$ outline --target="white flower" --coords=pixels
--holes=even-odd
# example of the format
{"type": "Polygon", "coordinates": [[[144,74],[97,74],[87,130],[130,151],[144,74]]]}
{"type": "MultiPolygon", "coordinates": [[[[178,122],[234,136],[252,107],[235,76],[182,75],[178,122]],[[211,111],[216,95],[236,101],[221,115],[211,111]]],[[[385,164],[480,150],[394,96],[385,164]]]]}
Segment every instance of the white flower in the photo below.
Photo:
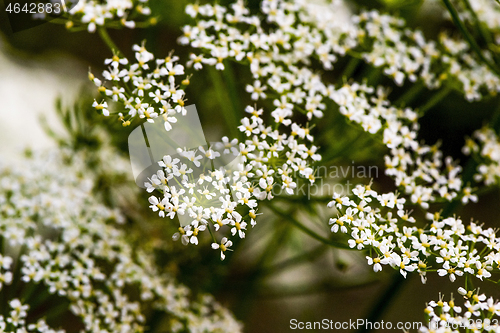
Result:
{"type": "Polygon", "coordinates": [[[266,86],[262,86],[262,84],[259,80],[255,80],[253,85],[247,85],[246,88],[246,92],[251,93],[251,97],[253,100],[264,99],[268,96],[263,92],[268,89],[267,88],[266,86]]]}
{"type": "Polygon", "coordinates": [[[390,261],[391,266],[398,268],[399,268],[400,273],[406,278],[407,274],[407,272],[412,272],[416,269],[414,264],[410,264],[410,261],[408,257],[402,257],[395,253],[392,253],[391,258],[391,263],[390,261]]]}
{"type": "Polygon", "coordinates": [[[376,257],[377,258],[371,258],[373,257],[366,256],[367,261],[368,259],[368,264],[371,265],[373,265],[373,268],[374,272],[378,272],[382,270],[382,267],[380,263],[380,258],[376,257]]]}
{"type": "Polygon", "coordinates": [[[92,105],[97,110],[102,112],[104,116],[109,116],[110,112],[109,114],[108,106],[107,102],[103,101],[104,102],[98,103],[95,99],[94,102],[92,105]]]}
{"type": "Polygon", "coordinates": [[[220,249],[221,251],[221,260],[224,260],[225,258],[225,251],[230,250],[230,249],[228,248],[232,246],[232,242],[225,237],[223,237],[220,244],[218,243],[212,243],[212,248],[215,249],[220,249]]]}
{"type": "Polygon", "coordinates": [[[177,121],[177,118],[176,118],[172,116],[168,116],[168,113],[165,113],[164,115],[163,113],[164,125],[166,131],[170,131],[172,129],[172,125],[170,124],[178,122],[177,121]]]}

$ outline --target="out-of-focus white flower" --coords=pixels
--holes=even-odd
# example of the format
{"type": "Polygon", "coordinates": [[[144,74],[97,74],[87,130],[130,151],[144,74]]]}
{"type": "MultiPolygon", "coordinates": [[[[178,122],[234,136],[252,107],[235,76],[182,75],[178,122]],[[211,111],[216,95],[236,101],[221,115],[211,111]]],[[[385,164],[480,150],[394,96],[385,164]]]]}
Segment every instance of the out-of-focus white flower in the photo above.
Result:
{"type": "MultiPolygon", "coordinates": [[[[144,331],[146,303],[157,310],[167,312],[174,326],[189,331],[200,329],[207,331],[221,330],[225,332],[239,332],[241,327],[227,311],[212,300],[208,303],[189,300],[187,289],[171,278],[158,274],[151,256],[132,248],[125,232],[114,223],[122,220],[121,213],[104,205],[93,190],[93,181],[90,173],[82,167],[84,163],[81,156],[72,154],[73,165],[66,165],[64,155],[59,154],[46,154],[36,153],[34,158],[23,163],[22,169],[2,166],[0,170],[0,235],[5,245],[9,240],[25,249],[17,260],[20,274],[16,283],[44,285],[48,292],[67,299],[69,311],[81,320],[82,332],[93,332],[104,330],[109,332],[144,331]],[[128,291],[136,288],[141,294],[136,300],[128,291]]],[[[4,317],[0,317],[0,330],[7,323],[21,332],[31,331],[56,333],[43,320],[27,325],[29,305],[16,298],[9,300],[10,312],[4,317]]],[[[0,289],[12,282],[13,277],[11,271],[12,258],[0,253],[0,289]]],[[[152,197],[150,201],[154,209],[165,212],[166,199],[152,197]]],[[[50,315],[51,306],[43,308],[50,315]]],[[[165,159],[165,163],[170,165],[172,161],[165,159]]],[[[156,178],[161,182],[161,173],[156,178]]]]}

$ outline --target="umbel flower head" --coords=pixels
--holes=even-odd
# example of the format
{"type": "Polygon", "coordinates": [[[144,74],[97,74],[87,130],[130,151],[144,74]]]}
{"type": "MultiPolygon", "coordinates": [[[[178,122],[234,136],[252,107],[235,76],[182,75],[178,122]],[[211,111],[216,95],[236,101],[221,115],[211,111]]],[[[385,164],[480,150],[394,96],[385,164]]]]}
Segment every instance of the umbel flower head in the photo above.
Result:
{"type": "Polygon", "coordinates": [[[328,206],[336,209],[339,213],[338,217],[330,219],[331,231],[335,233],[343,233],[349,235],[348,246],[359,250],[370,249],[371,255],[366,257],[375,272],[381,271],[385,265],[398,270],[405,279],[409,272],[418,272],[425,284],[427,271],[436,272],[440,276],[447,276],[452,283],[459,277],[464,275],[474,276],[482,281],[490,279],[500,266],[500,239],[493,228],[487,228],[472,222],[465,226],[461,219],[456,217],[442,218],[439,213],[435,214],[427,213],[427,219],[431,221],[427,228],[419,228],[414,225],[415,219],[403,208],[406,200],[393,193],[379,194],[368,186],[358,185],[353,191],[353,195],[349,197],[335,194],[328,206]]]}
{"type": "Polygon", "coordinates": [[[480,294],[478,290],[467,292],[463,288],[459,288],[458,293],[463,296],[464,302],[459,302],[452,297],[448,302],[440,295],[439,300],[429,302],[424,310],[427,323],[425,326],[420,327],[419,332],[423,333],[440,332],[448,332],[452,333],[459,332],[500,332],[499,318],[500,320],[500,303],[492,297],[488,297],[484,294],[480,294]]]}
{"type": "MultiPolygon", "coordinates": [[[[337,59],[347,55],[357,57],[374,66],[383,69],[383,73],[394,80],[397,85],[402,85],[407,79],[412,82],[421,81],[428,89],[435,89],[447,84],[458,84],[469,101],[483,98],[482,89],[491,94],[499,92],[500,78],[473,54],[464,40],[451,38],[444,32],[440,34],[439,41],[427,40],[421,31],[405,27],[405,20],[375,11],[352,15],[351,20],[339,20],[337,14],[342,1],[321,5],[306,0],[262,0],[260,13],[251,15],[243,0],[237,0],[227,7],[216,5],[187,5],[186,13],[197,20],[197,24],[184,27],[184,35],[179,41],[202,51],[202,55],[191,56],[200,67],[202,63],[216,62],[218,70],[224,68],[223,60],[231,58],[239,62],[249,62],[256,80],[273,73],[273,84],[257,85],[258,90],[265,91],[268,85],[286,87],[287,83],[294,87],[298,85],[296,80],[281,80],[277,78],[291,76],[294,66],[309,65],[312,57],[321,62],[325,70],[331,70],[337,59]],[[265,70],[269,65],[277,67],[265,70]]],[[[499,7],[492,1],[491,6],[499,7]]]]}
{"type": "Polygon", "coordinates": [[[485,126],[479,130],[475,131],[472,138],[468,138],[462,150],[464,154],[473,156],[476,160],[481,161],[477,167],[477,173],[474,177],[474,180],[478,182],[483,182],[487,186],[491,186],[499,183],[500,179],[500,141],[495,131],[491,127],[485,126]]]}
{"type": "MultiPolygon", "coordinates": [[[[267,125],[261,116],[264,110],[249,106],[244,111],[249,115],[243,118],[238,129],[247,139],[242,142],[225,137],[213,146],[201,146],[195,149],[180,148],[177,155],[167,155],[158,163],[162,170],[151,176],[145,187],[152,195],[149,199],[150,208],[162,217],[180,217],[188,222],[182,224],[173,239],[180,239],[183,244],[198,244],[202,232],[211,233],[214,249],[227,249],[221,240],[225,237],[235,237],[244,238],[248,227],[255,226],[259,201],[272,199],[277,188],[291,195],[296,187],[297,178],[301,177],[312,184],[315,180],[311,164],[321,158],[316,152],[318,148],[311,143],[313,139],[306,125],[294,122],[290,119],[292,105],[286,97],[274,100],[275,109],[271,113],[274,127],[267,125]],[[235,161],[227,158],[237,155],[235,161]],[[228,166],[224,161],[232,162],[228,166]],[[221,237],[214,237],[217,232],[221,237]]],[[[107,101],[114,101],[124,106],[129,114],[117,113],[124,126],[129,126],[133,120],[139,118],[151,122],[162,121],[165,126],[165,135],[181,122],[176,120],[187,115],[185,91],[181,88],[187,85],[186,81],[190,76],[186,74],[179,58],[171,54],[164,59],[157,59],[143,46],[134,45],[136,63],[129,65],[128,60],[116,57],[105,61],[110,67],[103,72],[104,82],[91,74],[90,77],[104,97],[103,101],[95,101],[93,106],[105,116],[116,115],[108,109],[107,101]],[[131,80],[134,90],[126,89],[131,80]],[[178,84],[178,76],[184,79],[178,84]]],[[[316,117],[321,115],[320,110],[309,114],[316,117]]]]}
{"type": "Polygon", "coordinates": [[[184,66],[178,63],[179,58],[172,53],[161,59],[156,59],[154,55],[147,51],[144,42],[140,45],[134,45],[135,59],[133,63],[126,58],[115,55],[104,62],[109,68],[102,73],[102,80],[89,73],[89,79],[94,82],[104,99],[100,101],[94,100],[93,107],[105,116],[111,115],[107,100],[119,103],[125,107],[125,111],[117,114],[123,126],[129,126],[134,119],[139,118],[149,122],[162,121],[168,132],[177,121],[177,117],[187,115],[185,92],[183,88],[189,84],[189,76],[185,75],[184,66]]]}
{"type": "MultiPolygon", "coordinates": [[[[486,67],[479,65],[470,67],[471,62],[466,63],[458,62],[463,75],[448,75],[449,65],[440,62],[451,57],[439,57],[438,54],[453,54],[453,59],[466,56],[466,48],[456,46],[464,43],[443,43],[448,46],[441,50],[435,42],[425,40],[421,33],[403,29],[405,24],[399,19],[373,11],[354,16],[349,24],[339,24],[334,18],[334,8],[327,6],[318,7],[305,1],[262,1],[261,13],[252,16],[243,1],[237,1],[227,8],[218,5],[188,6],[186,12],[198,21],[197,26],[185,26],[185,35],[179,39],[180,43],[189,45],[201,52],[201,56],[192,56],[193,59],[211,59],[213,63],[222,64],[227,58],[248,65],[254,80],[246,87],[252,98],[258,101],[271,95],[275,109],[269,111],[277,126],[279,135],[285,134],[288,126],[299,138],[314,139],[309,122],[313,123],[323,116],[327,103],[333,102],[339,106],[339,112],[371,134],[384,136],[382,140],[389,150],[386,160],[386,171],[407,194],[411,195],[411,200],[426,209],[434,201],[449,201],[462,195],[463,185],[460,177],[461,167],[449,157],[444,158],[437,146],[428,146],[418,141],[419,114],[410,108],[400,109],[389,102],[387,90],[353,82],[336,87],[312,69],[310,64],[313,59],[321,62],[325,70],[330,70],[338,57],[355,54],[375,66],[384,68],[384,73],[394,79],[396,84],[402,84],[407,76],[411,82],[419,80],[429,89],[439,88],[450,77],[464,81],[463,87],[469,87],[466,78],[473,76],[478,88],[486,85],[493,94],[498,88],[498,77],[494,73],[480,74],[486,67]],[[301,112],[310,121],[304,125],[293,121],[301,112]],[[265,20],[270,26],[261,25],[265,20]]],[[[242,118],[241,130],[251,137],[259,129],[251,118],[242,118]]],[[[317,162],[321,158],[314,146],[307,150],[313,160],[317,162]]],[[[308,174],[314,179],[313,170],[306,161],[302,166],[312,171],[308,174]]]]}
{"type": "Polygon", "coordinates": [[[73,156],[74,165],[64,165],[61,154],[41,154],[30,160],[23,161],[22,169],[12,166],[3,166],[0,170],[0,237],[2,246],[0,257],[0,288],[6,297],[4,307],[10,307],[8,314],[0,319],[0,328],[10,332],[55,332],[49,325],[61,332],[78,330],[82,332],[143,332],[148,326],[148,309],[155,309],[169,318],[168,331],[212,332],[238,332],[241,328],[228,311],[220,306],[209,296],[203,296],[197,301],[191,301],[188,289],[167,276],[159,274],[153,263],[153,258],[139,249],[133,249],[125,234],[117,224],[124,220],[120,213],[101,204],[98,195],[92,191],[93,184],[92,179],[85,170],[76,166],[85,164],[77,156],[73,156]],[[64,326],[64,321],[53,323],[49,320],[55,304],[77,317],[71,321],[71,327],[64,326]],[[40,311],[40,304],[44,304],[44,311],[40,311]],[[17,268],[13,271],[13,261],[17,268]],[[32,307],[37,310],[31,314],[32,307]]]}

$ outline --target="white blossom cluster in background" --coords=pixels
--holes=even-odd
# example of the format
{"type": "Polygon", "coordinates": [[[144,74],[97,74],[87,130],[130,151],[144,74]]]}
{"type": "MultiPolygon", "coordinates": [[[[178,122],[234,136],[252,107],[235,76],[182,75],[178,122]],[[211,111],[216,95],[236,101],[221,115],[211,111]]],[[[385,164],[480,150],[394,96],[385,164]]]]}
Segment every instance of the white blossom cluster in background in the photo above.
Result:
{"type": "Polygon", "coordinates": [[[406,78],[414,82],[420,79],[428,89],[435,89],[445,84],[462,91],[468,100],[480,100],[485,91],[491,94],[497,93],[500,88],[500,79],[485,65],[480,62],[465,41],[451,38],[443,32],[437,41],[427,41],[420,30],[406,28],[402,19],[372,11],[352,16],[350,24],[336,19],[336,5],[318,5],[302,0],[285,1],[279,0],[264,0],[262,4],[262,15],[256,16],[250,15],[243,1],[237,1],[228,8],[217,5],[189,5],[185,11],[198,21],[196,25],[184,27],[184,36],[180,38],[180,42],[209,52],[203,56],[193,55],[193,58],[210,59],[218,63],[217,69],[222,69],[224,58],[234,58],[238,61],[249,61],[256,79],[267,74],[275,74],[273,84],[268,83],[272,88],[281,82],[278,77],[287,78],[296,66],[310,63],[310,58],[316,58],[322,63],[325,70],[330,70],[338,57],[348,55],[363,59],[374,66],[383,68],[386,75],[393,78],[396,84],[402,85],[406,78]],[[262,21],[272,25],[271,29],[263,28],[262,21]],[[267,66],[271,64],[277,67],[277,72],[267,66]]]}
{"type": "Polygon", "coordinates": [[[479,171],[475,175],[475,180],[479,182],[483,181],[485,185],[490,186],[494,184],[498,184],[500,181],[500,141],[494,130],[486,126],[474,132],[473,137],[466,140],[466,143],[462,150],[464,154],[471,155],[480,161],[476,171],[479,171]]]}
{"type": "Polygon", "coordinates": [[[54,330],[48,326],[44,319],[40,319],[35,323],[31,323],[29,324],[25,321],[28,315],[29,305],[22,304],[20,300],[16,298],[9,301],[8,304],[9,311],[8,312],[8,316],[0,316],[0,330],[4,332],[14,332],[14,328],[16,332],[31,332],[54,333],[63,333],[65,330],[54,330]]]}
{"type": "Polygon", "coordinates": [[[132,28],[136,27],[136,21],[144,21],[151,13],[148,2],[148,0],[106,0],[102,1],[96,0],[74,0],[67,3],[70,8],[69,10],[66,25],[69,28],[76,26],[86,26],[89,32],[95,32],[97,27],[119,27],[123,26],[128,28],[132,28]],[[73,5],[74,1],[77,4],[73,5]]]}
{"type": "Polygon", "coordinates": [[[492,41],[498,43],[500,36],[500,7],[498,2],[494,1],[480,0],[475,1],[469,1],[471,7],[477,15],[479,20],[488,26],[492,30],[496,33],[496,41],[492,41]]]}
{"type": "Polygon", "coordinates": [[[86,165],[78,156],[72,156],[75,164],[70,166],[63,163],[64,157],[59,154],[38,154],[33,158],[23,162],[22,167],[3,165],[0,170],[0,234],[3,247],[0,255],[2,284],[16,285],[15,289],[2,287],[12,310],[9,316],[0,320],[0,329],[8,331],[56,332],[44,323],[43,316],[50,315],[54,299],[38,299],[46,289],[52,297],[62,297],[69,302],[68,309],[82,321],[71,324],[86,332],[141,332],[148,326],[145,310],[151,307],[165,314],[169,319],[171,331],[209,332],[240,332],[240,325],[227,310],[219,305],[209,296],[203,296],[197,301],[192,301],[188,289],[167,276],[160,274],[154,266],[152,257],[138,249],[133,249],[125,233],[116,225],[124,219],[119,212],[101,204],[98,195],[92,192],[93,182],[86,171],[75,165],[86,165]],[[25,322],[32,302],[46,302],[45,311],[32,314],[42,318],[32,318],[33,322],[25,322]],[[15,295],[15,290],[26,290],[29,286],[38,292],[30,294],[22,293],[15,295]],[[19,270],[12,277],[11,268],[12,261],[17,263],[19,270]],[[25,289],[19,289],[19,285],[26,285],[25,289]]]}
{"type": "MultiPolygon", "coordinates": [[[[208,231],[213,235],[212,230],[223,234],[218,239],[214,237],[214,248],[221,249],[222,258],[229,245],[222,246],[219,240],[232,236],[245,237],[246,227],[256,225],[257,201],[273,199],[273,189],[278,188],[291,195],[296,187],[296,178],[300,176],[310,182],[314,182],[313,170],[310,165],[321,158],[316,152],[318,148],[311,143],[312,137],[307,126],[291,121],[293,105],[286,98],[274,99],[275,110],[270,113],[275,123],[267,125],[262,118],[263,110],[249,105],[244,111],[249,115],[243,118],[238,129],[248,138],[243,142],[225,137],[217,146],[181,151],[177,157],[168,155],[159,164],[164,169],[154,175],[146,186],[150,192],[156,189],[162,193],[161,197],[152,196],[149,200],[153,211],[157,211],[161,216],[173,218],[178,214],[190,216],[191,220],[189,224],[181,227],[174,238],[180,238],[184,244],[198,244],[198,232],[208,231]],[[239,155],[230,169],[218,168],[205,171],[202,177],[190,175],[201,166],[230,154],[239,155]],[[290,134],[285,134],[283,128],[289,128],[290,134]],[[178,182],[171,186],[169,180],[178,182]]],[[[184,66],[174,63],[178,59],[169,55],[168,60],[156,59],[142,47],[135,45],[137,63],[129,66],[127,59],[115,57],[105,61],[111,67],[102,74],[108,82],[102,82],[91,74],[91,78],[108,100],[114,100],[124,106],[128,114],[117,113],[125,126],[130,125],[133,118],[138,116],[152,122],[159,118],[165,123],[165,136],[178,120],[174,117],[181,117],[186,114],[184,90],[178,89],[174,76],[184,74],[184,66]],[[169,80],[165,84],[162,77],[169,80]]],[[[313,96],[317,89],[323,88],[316,76],[303,76],[313,96]]],[[[94,107],[109,116],[109,107],[106,100],[94,101],[94,107]]],[[[321,110],[311,110],[307,115],[321,116],[321,110]]],[[[203,63],[202,59],[192,59],[193,64],[203,63]]],[[[214,66],[215,62],[204,62],[214,66]]],[[[312,99],[311,106],[315,103],[312,99]]]]}
{"type": "Polygon", "coordinates": [[[396,84],[402,85],[406,77],[413,82],[420,80],[430,89],[435,89],[445,85],[458,87],[469,101],[481,99],[484,91],[493,95],[499,92],[500,78],[484,64],[477,60],[466,41],[448,36],[444,30],[439,36],[438,41],[426,40],[422,31],[406,28],[402,19],[380,14],[375,11],[360,14],[355,20],[371,40],[368,52],[361,52],[363,59],[376,67],[383,67],[386,75],[393,77],[396,84]]]}
{"type": "Polygon", "coordinates": [[[427,333],[441,333],[476,332],[500,332],[500,303],[491,297],[488,298],[485,294],[479,294],[479,291],[471,292],[467,292],[464,288],[459,288],[458,293],[464,296],[465,301],[462,306],[457,304],[453,298],[448,301],[444,301],[441,295],[438,301],[430,301],[424,310],[428,324],[420,328],[418,332],[427,333]]]}
{"type": "Polygon", "coordinates": [[[453,2],[456,7],[461,9],[459,13],[461,18],[463,20],[472,24],[475,24],[476,16],[482,24],[488,27],[490,31],[494,33],[495,40],[490,41],[490,42],[498,44],[500,36],[500,7],[499,3],[495,0],[467,0],[467,6],[464,6],[464,2],[455,0],[453,2]],[[470,9],[474,10],[474,14],[471,13],[470,9]]]}

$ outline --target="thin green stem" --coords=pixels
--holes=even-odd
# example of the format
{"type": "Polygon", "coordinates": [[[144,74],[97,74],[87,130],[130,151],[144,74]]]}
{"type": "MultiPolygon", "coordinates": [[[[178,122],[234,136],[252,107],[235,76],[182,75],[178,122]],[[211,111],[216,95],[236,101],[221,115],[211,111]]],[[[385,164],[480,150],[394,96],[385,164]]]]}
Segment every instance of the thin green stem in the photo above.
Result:
{"type": "Polygon", "coordinates": [[[223,71],[223,75],[225,80],[226,85],[228,94],[230,98],[233,109],[233,116],[232,118],[236,119],[235,125],[236,127],[240,125],[240,119],[244,109],[243,105],[241,104],[241,100],[240,96],[237,92],[236,88],[237,86],[233,69],[233,63],[228,63],[223,71]]]}
{"type": "Polygon", "coordinates": [[[224,83],[221,79],[221,75],[214,68],[209,68],[208,72],[214,86],[215,93],[219,103],[220,108],[222,109],[222,113],[226,121],[227,128],[233,138],[239,138],[240,133],[237,128],[240,124],[240,120],[237,116],[234,107],[230,101],[230,97],[228,93],[224,83]]]}
{"type": "Polygon", "coordinates": [[[493,64],[489,60],[485,58],[479,46],[465,26],[465,25],[460,18],[458,13],[452,4],[450,0],[443,0],[443,1],[449,12],[455,24],[459,29],[473,50],[477,55],[481,61],[485,63],[490,69],[498,75],[500,75],[500,70],[493,64]]]}
{"type": "MultiPolygon", "coordinates": [[[[262,279],[260,278],[263,271],[263,267],[271,260],[276,257],[276,255],[280,248],[277,244],[285,244],[291,229],[280,223],[281,217],[273,223],[276,228],[266,247],[257,261],[251,273],[248,275],[249,281],[245,288],[239,295],[238,300],[239,306],[235,307],[235,313],[239,319],[244,319],[248,314],[247,308],[250,308],[250,304],[257,293],[258,287],[262,279]]],[[[296,207],[294,207],[287,213],[292,215],[296,208],[296,207]]]]}
{"type": "Polygon", "coordinates": [[[420,115],[424,115],[425,113],[436,105],[444,99],[452,90],[449,86],[446,86],[428,100],[427,103],[422,106],[418,108],[420,115]]]}
{"type": "Polygon", "coordinates": [[[425,87],[423,83],[419,81],[412,85],[412,87],[406,90],[393,104],[393,105],[400,106],[406,106],[413,101],[424,88],[425,87]]]}
{"type": "Polygon", "coordinates": [[[98,33],[101,38],[110,49],[110,50],[118,56],[122,56],[123,54],[113,41],[109,35],[105,27],[100,26],[97,30],[98,30],[98,33]]]}
{"type": "Polygon", "coordinates": [[[492,43],[493,41],[489,31],[482,25],[481,21],[474,10],[470,4],[469,0],[462,0],[464,4],[467,9],[471,14],[473,16],[477,29],[477,30],[481,35],[484,40],[488,45],[492,43]]]}
{"type": "Polygon", "coordinates": [[[490,124],[491,124],[490,126],[494,129],[498,136],[499,133],[500,135],[500,103],[499,103],[492,117],[490,124]]]}
{"type": "Polygon", "coordinates": [[[69,311],[69,307],[70,307],[69,301],[63,302],[65,301],[61,302],[56,305],[50,307],[50,311],[47,311],[45,318],[49,320],[52,320],[57,318],[61,318],[63,314],[69,311]]]}
{"type": "Polygon", "coordinates": [[[332,246],[338,248],[348,249],[351,250],[345,243],[337,242],[324,237],[320,235],[306,226],[301,223],[290,214],[288,214],[281,210],[270,204],[268,206],[272,211],[281,216],[289,222],[291,223],[306,234],[315,239],[326,245],[332,246]]]}
{"type": "Polygon", "coordinates": [[[285,287],[282,286],[278,289],[274,288],[271,290],[266,290],[262,291],[260,297],[265,298],[276,298],[293,297],[306,295],[309,296],[316,293],[324,294],[325,292],[339,290],[345,291],[351,289],[356,289],[365,286],[371,285],[377,282],[378,280],[373,278],[362,282],[358,284],[346,284],[342,285],[337,281],[333,281],[330,279],[317,283],[313,286],[309,283],[302,285],[285,286],[285,287]]]}
{"type": "Polygon", "coordinates": [[[350,141],[346,144],[339,150],[335,150],[328,154],[322,157],[321,165],[328,165],[335,160],[343,156],[346,152],[351,151],[352,151],[353,145],[357,142],[365,135],[365,131],[360,131],[358,135],[352,140],[350,141]]]}
{"type": "MultiPolygon", "coordinates": [[[[285,201],[288,202],[292,202],[296,203],[299,202],[303,202],[306,197],[304,196],[292,195],[288,195],[286,196],[282,196],[276,197],[276,199],[280,199],[285,201]]],[[[307,199],[316,203],[327,203],[333,200],[331,196],[311,196],[311,197],[307,199]]]]}
{"type": "MultiPolygon", "coordinates": [[[[382,293],[376,298],[377,302],[375,304],[371,309],[370,312],[366,318],[366,322],[377,322],[384,312],[388,307],[391,303],[391,302],[398,293],[406,281],[406,279],[402,277],[400,273],[396,272],[393,277],[392,281],[390,283],[382,293]]],[[[366,325],[361,328],[357,330],[357,333],[366,333],[371,331],[371,329],[368,329],[366,325]]],[[[407,276],[409,278],[414,275],[411,274],[407,276]]]]}
{"type": "Polygon", "coordinates": [[[371,67],[371,69],[368,73],[366,77],[367,83],[372,86],[377,86],[379,82],[380,78],[383,73],[382,69],[378,67],[371,67]]]}
{"type": "Polygon", "coordinates": [[[218,243],[218,242],[212,230],[211,231],[211,226],[212,225],[208,224],[207,229],[208,229],[214,243],[218,243]]]}
{"type": "Polygon", "coordinates": [[[343,71],[341,76],[340,76],[342,80],[346,80],[350,79],[355,72],[357,68],[361,61],[361,59],[354,57],[352,57],[349,61],[347,65],[343,71]]]}

